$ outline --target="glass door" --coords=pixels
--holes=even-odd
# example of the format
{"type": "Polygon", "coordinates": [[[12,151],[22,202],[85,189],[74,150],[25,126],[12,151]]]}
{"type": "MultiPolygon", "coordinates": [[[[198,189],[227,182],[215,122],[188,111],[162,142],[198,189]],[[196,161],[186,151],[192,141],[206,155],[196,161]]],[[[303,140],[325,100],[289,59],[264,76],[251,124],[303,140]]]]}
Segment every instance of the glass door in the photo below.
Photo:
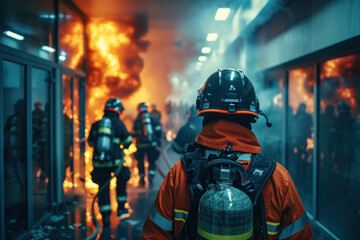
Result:
{"type": "Polygon", "coordinates": [[[29,225],[28,220],[28,202],[27,193],[28,195],[27,172],[28,163],[27,154],[27,127],[25,83],[26,69],[25,65],[5,60],[3,63],[3,94],[2,99],[3,107],[3,124],[1,134],[3,134],[3,140],[4,176],[5,214],[5,232],[6,239],[15,239],[28,230],[29,225]]]}
{"type": "Polygon", "coordinates": [[[85,92],[84,90],[85,86],[82,78],[75,76],[67,75],[63,75],[63,110],[64,132],[64,149],[65,157],[64,155],[65,167],[65,177],[63,185],[65,193],[72,189],[73,187],[84,186],[85,178],[85,140],[84,125],[85,127],[84,96],[85,92]]]}
{"type": "Polygon", "coordinates": [[[33,176],[32,175],[33,189],[33,214],[34,222],[39,221],[44,216],[51,211],[50,206],[50,187],[51,183],[50,172],[50,145],[51,141],[50,136],[50,100],[49,96],[50,86],[50,79],[51,75],[49,71],[36,68],[32,68],[31,73],[31,95],[32,117],[32,152],[33,166],[32,170],[33,176]]]}
{"type": "Polygon", "coordinates": [[[63,138],[64,144],[64,165],[65,173],[63,185],[64,189],[64,193],[71,189],[74,185],[74,165],[73,158],[74,154],[73,147],[73,117],[74,117],[73,112],[73,88],[72,77],[68,75],[62,75],[63,97],[62,101],[63,103],[63,126],[64,134],[63,138]]]}

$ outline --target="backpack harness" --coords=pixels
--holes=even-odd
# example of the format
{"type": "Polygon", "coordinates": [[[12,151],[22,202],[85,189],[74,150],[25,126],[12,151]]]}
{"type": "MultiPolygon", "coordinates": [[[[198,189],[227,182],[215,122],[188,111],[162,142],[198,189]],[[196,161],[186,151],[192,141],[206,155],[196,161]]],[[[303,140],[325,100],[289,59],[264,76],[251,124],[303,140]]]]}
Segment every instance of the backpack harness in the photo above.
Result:
{"type": "Polygon", "coordinates": [[[233,186],[241,190],[247,194],[253,203],[253,220],[254,240],[259,239],[261,234],[264,240],[268,239],[267,225],[266,220],[265,206],[263,197],[261,193],[263,188],[271,176],[276,167],[276,163],[273,159],[267,158],[260,154],[255,154],[251,156],[251,163],[246,171],[242,165],[247,163],[236,162],[239,152],[233,151],[231,141],[225,149],[216,151],[215,154],[210,153],[206,159],[205,155],[205,151],[204,147],[196,143],[189,145],[186,152],[181,159],[182,163],[185,167],[188,182],[193,200],[190,207],[188,217],[180,234],[178,239],[197,239],[198,206],[201,198],[214,181],[211,176],[210,172],[218,177],[221,173],[217,167],[221,164],[231,166],[236,170],[231,170],[232,179],[238,179],[233,182],[233,186]]]}

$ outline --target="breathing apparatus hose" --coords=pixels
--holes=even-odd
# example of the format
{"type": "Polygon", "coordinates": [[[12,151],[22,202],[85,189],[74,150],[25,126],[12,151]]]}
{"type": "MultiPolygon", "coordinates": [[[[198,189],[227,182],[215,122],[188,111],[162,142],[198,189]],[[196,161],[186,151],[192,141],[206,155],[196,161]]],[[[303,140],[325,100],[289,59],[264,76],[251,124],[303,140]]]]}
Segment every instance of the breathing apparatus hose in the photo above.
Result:
{"type": "Polygon", "coordinates": [[[94,208],[96,200],[101,192],[105,190],[109,185],[111,180],[119,175],[123,167],[124,160],[121,165],[117,168],[112,177],[108,179],[106,183],[100,188],[98,192],[93,199],[92,204],[92,216],[94,224],[96,228],[96,230],[88,237],[84,240],[92,240],[96,238],[99,232],[100,228],[100,226],[98,221],[96,218],[94,208]]]}

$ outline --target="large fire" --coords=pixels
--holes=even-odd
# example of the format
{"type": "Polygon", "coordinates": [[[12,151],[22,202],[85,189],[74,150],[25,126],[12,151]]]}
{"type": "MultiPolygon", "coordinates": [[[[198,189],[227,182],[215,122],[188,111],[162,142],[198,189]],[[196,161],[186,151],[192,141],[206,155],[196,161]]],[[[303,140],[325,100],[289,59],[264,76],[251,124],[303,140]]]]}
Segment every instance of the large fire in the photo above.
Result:
{"type": "MultiPolygon", "coordinates": [[[[89,75],[86,88],[87,92],[87,97],[86,110],[87,114],[86,119],[86,136],[88,136],[89,130],[92,123],[102,118],[104,106],[109,97],[132,98],[135,102],[134,93],[140,88],[140,79],[139,75],[143,67],[143,60],[137,55],[145,50],[144,44],[135,37],[136,29],[132,25],[110,21],[96,20],[91,20],[87,27],[89,42],[89,75]]],[[[91,182],[90,173],[92,169],[92,149],[87,145],[85,156],[86,168],[86,187],[95,191],[96,186],[91,182]]],[[[132,167],[134,166],[131,154],[136,151],[135,145],[131,145],[130,149],[124,150],[125,154],[126,166],[132,167]]],[[[129,183],[137,185],[138,180],[138,173],[134,167],[129,183]]],[[[116,186],[116,179],[114,178],[111,183],[111,187],[116,186]]]]}
{"type": "Polygon", "coordinates": [[[357,98],[355,89],[357,89],[356,85],[356,81],[352,80],[355,76],[359,74],[358,65],[360,58],[359,54],[355,55],[350,55],[345,57],[333,59],[328,61],[324,62],[321,67],[321,73],[320,78],[322,86],[321,106],[324,110],[328,104],[335,104],[335,105],[341,101],[345,101],[350,104],[353,113],[359,112],[359,107],[356,98],[357,98]]]}
{"type": "Polygon", "coordinates": [[[289,71],[289,104],[295,111],[299,105],[304,102],[307,107],[306,110],[313,113],[314,111],[314,91],[313,93],[315,79],[314,78],[314,73],[312,68],[301,68],[297,69],[289,71]]]}
{"type": "MultiPolygon", "coordinates": [[[[141,87],[139,75],[143,68],[143,61],[139,54],[145,51],[148,45],[147,41],[141,40],[147,30],[147,24],[145,16],[137,16],[132,21],[124,22],[117,22],[94,19],[89,21],[87,25],[88,44],[88,77],[86,85],[86,103],[85,136],[87,139],[92,122],[102,119],[105,102],[111,97],[119,97],[123,100],[136,103],[140,101],[150,102],[150,96],[147,91],[141,87]]],[[[81,47],[82,42],[75,40],[82,38],[77,33],[82,30],[75,24],[71,31],[74,44],[69,44],[70,35],[64,34],[60,42],[70,45],[68,49],[72,49],[74,54],[72,60],[67,62],[70,67],[75,68],[82,60],[83,52],[75,47],[81,47]]],[[[92,170],[92,149],[86,144],[85,161],[85,186],[91,194],[98,192],[98,185],[92,182],[90,174],[92,170]]],[[[132,176],[129,183],[137,186],[139,178],[137,168],[135,169],[131,155],[136,151],[136,146],[132,145],[125,152],[126,166],[133,167],[132,176]]],[[[73,120],[77,128],[79,120],[76,109],[72,112],[72,104],[71,95],[64,97],[64,114],[68,115],[69,119],[73,120]]],[[[76,186],[78,181],[75,179],[80,177],[79,173],[73,172],[69,166],[66,170],[66,178],[63,184],[65,190],[76,186]]],[[[132,117],[125,116],[125,124],[133,121],[132,117]]],[[[117,185],[115,177],[111,182],[111,189],[117,185]]],[[[129,113],[129,110],[125,104],[125,114],[129,113]]],[[[76,171],[77,163],[74,162],[74,171],[76,171]]],[[[74,159],[75,162],[81,159],[74,159]]],[[[127,124],[128,129],[131,127],[127,124]]]]}
{"type": "Polygon", "coordinates": [[[60,47],[61,45],[60,59],[64,65],[68,66],[68,67],[73,69],[82,68],[84,56],[84,24],[80,21],[75,21],[60,27],[60,47]]]}
{"type": "MultiPolygon", "coordinates": [[[[360,74],[360,72],[357,66],[360,61],[360,54],[356,54],[340,58],[333,59],[322,63],[320,71],[320,101],[321,109],[324,110],[328,104],[335,106],[339,104],[339,102],[344,101],[350,104],[353,116],[359,114],[359,102],[356,101],[359,97],[356,89],[359,89],[360,85],[356,79],[360,74]]],[[[306,110],[311,113],[314,113],[314,94],[315,72],[313,67],[306,68],[302,68],[291,70],[289,73],[289,104],[293,109],[295,115],[298,105],[304,102],[307,107],[306,110]]],[[[314,149],[313,135],[312,138],[307,138],[307,151],[314,149]]]]}

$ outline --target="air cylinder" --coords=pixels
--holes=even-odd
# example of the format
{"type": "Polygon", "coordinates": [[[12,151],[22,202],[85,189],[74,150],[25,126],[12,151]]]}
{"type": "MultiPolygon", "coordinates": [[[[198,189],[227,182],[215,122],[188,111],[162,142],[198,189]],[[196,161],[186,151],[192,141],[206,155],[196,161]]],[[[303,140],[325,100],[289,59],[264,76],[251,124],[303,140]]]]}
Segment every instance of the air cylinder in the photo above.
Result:
{"type": "Polygon", "coordinates": [[[212,188],[205,193],[200,200],[198,214],[198,239],[206,239],[210,240],[217,239],[236,239],[243,240],[252,239],[253,235],[253,206],[251,201],[247,194],[231,185],[221,184],[212,188]]]}

